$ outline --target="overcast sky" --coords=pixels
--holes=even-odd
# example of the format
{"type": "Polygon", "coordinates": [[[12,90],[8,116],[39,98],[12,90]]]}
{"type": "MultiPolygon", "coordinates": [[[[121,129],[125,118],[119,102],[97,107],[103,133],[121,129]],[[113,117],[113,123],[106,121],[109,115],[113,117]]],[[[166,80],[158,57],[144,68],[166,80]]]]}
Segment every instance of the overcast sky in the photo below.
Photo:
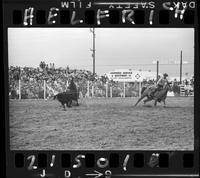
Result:
{"type": "MultiPolygon", "coordinates": [[[[115,69],[139,69],[156,71],[156,66],[151,61],[160,60],[160,72],[162,73],[166,72],[174,76],[178,76],[179,70],[179,65],[161,65],[169,61],[180,61],[180,51],[183,50],[183,61],[187,61],[192,64],[183,65],[183,74],[187,72],[189,75],[193,75],[194,61],[194,29],[188,28],[110,28],[96,28],[96,71],[99,75],[115,69]]],[[[16,66],[38,67],[41,60],[47,63],[55,63],[55,67],[66,67],[67,65],[72,68],[92,70],[92,58],[90,48],[92,48],[92,34],[88,28],[8,28],[8,41],[9,65],[16,66]]]]}

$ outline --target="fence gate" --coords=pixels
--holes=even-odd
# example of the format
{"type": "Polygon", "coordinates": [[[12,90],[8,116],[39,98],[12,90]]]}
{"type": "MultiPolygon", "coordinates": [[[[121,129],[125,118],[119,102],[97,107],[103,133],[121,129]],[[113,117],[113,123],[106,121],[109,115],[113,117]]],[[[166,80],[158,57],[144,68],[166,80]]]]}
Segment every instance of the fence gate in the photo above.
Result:
{"type": "Polygon", "coordinates": [[[185,96],[185,92],[184,85],[180,85],[180,96],[185,96]]]}

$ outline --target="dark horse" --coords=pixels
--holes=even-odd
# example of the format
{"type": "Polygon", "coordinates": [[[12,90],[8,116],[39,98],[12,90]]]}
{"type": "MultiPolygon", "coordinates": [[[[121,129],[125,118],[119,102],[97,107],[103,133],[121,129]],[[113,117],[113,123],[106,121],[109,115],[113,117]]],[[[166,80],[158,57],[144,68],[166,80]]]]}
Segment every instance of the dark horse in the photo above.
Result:
{"type": "Polygon", "coordinates": [[[71,94],[72,100],[76,101],[76,105],[79,106],[78,100],[79,98],[79,92],[73,80],[73,78],[72,78],[67,90],[66,89],[66,93],[70,93],[71,94]]]}
{"type": "Polygon", "coordinates": [[[55,98],[53,99],[57,99],[60,103],[61,102],[62,105],[65,111],[65,105],[66,103],[67,107],[71,107],[72,105],[72,100],[76,101],[77,105],[76,103],[77,107],[79,105],[78,101],[79,95],[79,93],[75,84],[73,80],[74,79],[72,79],[68,88],[65,92],[59,93],[53,97],[55,98]]]}
{"type": "Polygon", "coordinates": [[[157,102],[161,102],[161,100],[164,104],[164,108],[166,104],[165,101],[165,100],[167,96],[167,93],[170,89],[171,91],[170,83],[167,83],[165,87],[166,88],[161,89],[163,90],[157,91],[155,92],[153,97],[152,98],[149,94],[154,90],[155,90],[155,89],[154,85],[152,88],[152,86],[148,87],[142,89],[141,96],[136,103],[135,106],[144,98],[147,97],[147,98],[148,99],[144,100],[144,104],[149,101],[154,100],[155,100],[154,105],[155,107],[157,104],[157,102]]]}

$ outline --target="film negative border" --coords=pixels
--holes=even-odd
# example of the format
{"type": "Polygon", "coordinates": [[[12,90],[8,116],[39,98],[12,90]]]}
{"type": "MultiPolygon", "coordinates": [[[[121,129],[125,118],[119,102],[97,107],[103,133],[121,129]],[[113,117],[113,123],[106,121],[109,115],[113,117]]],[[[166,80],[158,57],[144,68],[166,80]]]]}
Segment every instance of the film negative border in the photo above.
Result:
{"type": "Polygon", "coordinates": [[[11,26],[14,25],[17,27],[34,27],[43,26],[54,27],[58,26],[67,27],[87,27],[91,26],[96,27],[156,27],[177,27],[181,25],[183,27],[192,27],[197,21],[196,2],[194,1],[182,2],[184,1],[162,1],[141,1],[137,2],[127,1],[80,1],[73,1],[55,1],[53,4],[52,1],[39,1],[41,2],[24,1],[24,3],[15,3],[13,4],[8,2],[4,5],[6,9],[9,7],[5,12],[5,17],[7,17],[6,24],[11,26]]]}
{"type": "Polygon", "coordinates": [[[10,166],[13,170],[21,172],[21,175],[29,175],[29,177],[42,177],[43,174],[46,177],[66,177],[64,178],[73,177],[105,177],[122,177],[126,176],[139,177],[167,177],[171,176],[180,177],[198,177],[198,172],[194,171],[195,165],[198,161],[198,157],[197,159],[192,152],[182,152],[177,154],[176,152],[132,152],[134,151],[126,152],[119,152],[115,151],[111,152],[72,152],[44,152],[40,151],[38,152],[21,152],[13,153],[11,157],[12,160],[15,160],[10,166]]]}

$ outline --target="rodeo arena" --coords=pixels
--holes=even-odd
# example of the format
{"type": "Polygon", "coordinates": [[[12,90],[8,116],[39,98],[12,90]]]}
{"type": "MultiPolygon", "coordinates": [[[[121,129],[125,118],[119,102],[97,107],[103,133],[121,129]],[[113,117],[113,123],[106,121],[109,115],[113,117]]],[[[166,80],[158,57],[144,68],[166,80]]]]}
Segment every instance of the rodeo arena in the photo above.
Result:
{"type": "Polygon", "coordinates": [[[157,77],[157,72],[127,69],[122,69],[111,71],[106,74],[101,76],[95,75],[90,71],[84,70],[71,69],[67,66],[66,68],[56,68],[54,64],[46,64],[43,60],[37,68],[25,67],[9,67],[9,86],[11,130],[11,149],[18,149],[94,149],[166,149],[192,149],[193,107],[194,85],[194,77],[183,76],[181,84],[178,77],[167,77],[171,88],[167,91],[165,108],[161,102],[155,107],[151,100],[147,105],[141,102],[135,107],[135,104],[142,95],[142,90],[156,84],[157,78],[163,77],[161,72],[157,77]],[[70,96],[69,92],[77,94],[65,103],[62,99],[70,96]],[[75,85],[75,90],[69,90],[72,80],[75,85]],[[59,100],[58,94],[69,93],[63,96],[59,100]]]}

